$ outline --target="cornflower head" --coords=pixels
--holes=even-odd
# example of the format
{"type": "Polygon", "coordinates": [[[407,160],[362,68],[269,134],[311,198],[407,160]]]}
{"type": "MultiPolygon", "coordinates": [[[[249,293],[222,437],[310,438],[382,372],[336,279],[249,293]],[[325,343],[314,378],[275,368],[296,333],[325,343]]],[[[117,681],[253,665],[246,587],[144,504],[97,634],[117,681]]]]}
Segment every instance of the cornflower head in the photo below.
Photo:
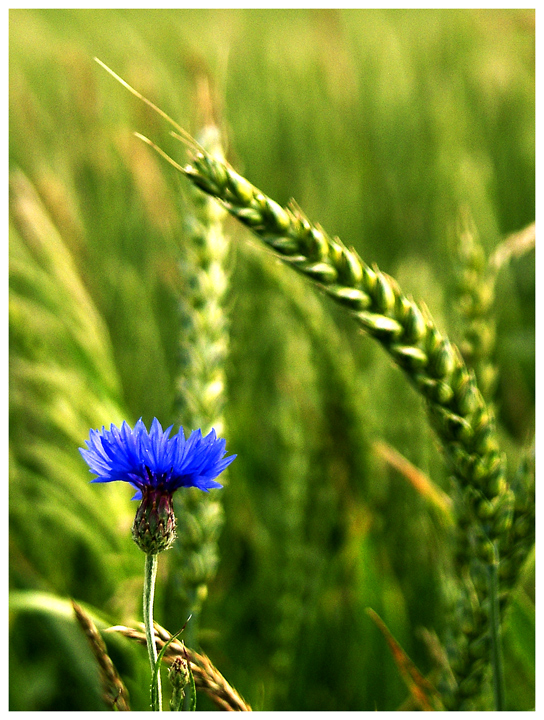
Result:
{"type": "Polygon", "coordinates": [[[172,501],[173,493],[180,488],[195,487],[205,491],[223,486],[214,480],[234,460],[236,455],[225,456],[225,440],[217,437],[213,428],[204,438],[200,430],[193,431],[186,440],[182,426],[171,438],[172,425],[163,431],[160,422],[154,417],[149,433],[141,418],[132,429],[125,421],[119,428],[112,424],[109,430],[91,430],[89,440],[85,441],[87,448],[80,448],[80,452],[92,472],[98,476],[90,482],[127,482],[137,491],[132,499],[141,500],[132,529],[134,541],[146,554],[155,554],[169,548],[175,539],[176,522],[172,501]]]}

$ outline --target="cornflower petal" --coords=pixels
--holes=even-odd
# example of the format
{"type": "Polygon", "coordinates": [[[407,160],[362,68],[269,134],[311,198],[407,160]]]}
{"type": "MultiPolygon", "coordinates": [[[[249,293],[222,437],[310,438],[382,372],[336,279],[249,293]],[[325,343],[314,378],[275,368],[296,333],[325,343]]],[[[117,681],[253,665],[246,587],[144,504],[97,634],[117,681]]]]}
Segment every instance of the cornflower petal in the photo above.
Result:
{"type": "Polygon", "coordinates": [[[157,472],[161,472],[162,466],[168,464],[168,458],[169,438],[170,432],[173,426],[170,426],[164,433],[161,426],[156,417],[153,421],[148,440],[146,451],[149,457],[148,464],[149,468],[157,472]]]}
{"type": "Polygon", "coordinates": [[[112,424],[109,430],[91,430],[85,448],[79,449],[91,472],[98,476],[90,482],[109,482],[118,481],[127,482],[137,491],[133,499],[141,500],[146,488],[156,488],[170,494],[181,487],[197,487],[205,491],[223,486],[214,480],[234,460],[236,455],[225,457],[226,440],[217,437],[214,428],[204,438],[200,429],[192,432],[186,440],[182,426],[171,438],[172,425],[163,431],[160,422],[154,417],[149,432],[140,417],[133,430],[125,420],[119,428],[112,424]]]}

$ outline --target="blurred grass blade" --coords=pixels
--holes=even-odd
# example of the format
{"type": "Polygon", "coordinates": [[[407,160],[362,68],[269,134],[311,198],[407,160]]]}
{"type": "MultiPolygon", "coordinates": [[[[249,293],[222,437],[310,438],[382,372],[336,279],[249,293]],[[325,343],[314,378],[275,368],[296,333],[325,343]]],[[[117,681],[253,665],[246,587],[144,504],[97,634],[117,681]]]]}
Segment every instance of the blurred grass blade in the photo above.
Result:
{"type": "Polygon", "coordinates": [[[32,183],[21,171],[17,170],[10,174],[10,213],[20,237],[14,236],[10,246],[10,272],[13,291],[11,297],[22,321],[26,320],[32,326],[40,322],[42,331],[45,321],[50,325],[55,319],[59,327],[50,327],[54,337],[64,333],[77,350],[83,367],[95,381],[112,397],[119,397],[120,386],[113,359],[107,330],[80,276],[73,257],[63,238],[51,219],[32,183]],[[42,313],[43,317],[36,317],[36,313],[42,313]]]}
{"type": "Polygon", "coordinates": [[[400,453],[384,441],[375,441],[373,445],[375,452],[400,473],[403,477],[407,479],[417,492],[439,512],[448,525],[453,525],[452,501],[450,497],[430,480],[430,478],[418,468],[411,463],[400,453]]]}
{"type": "Polygon", "coordinates": [[[536,224],[532,223],[521,230],[510,235],[502,242],[498,246],[489,259],[489,267],[496,272],[513,257],[519,257],[535,248],[536,240],[536,224]]]}
{"type": "Polygon", "coordinates": [[[410,693],[419,707],[425,711],[431,711],[444,710],[438,692],[433,686],[420,672],[395,639],[385,624],[374,610],[367,608],[367,612],[384,636],[386,640],[398,669],[410,693]]]}
{"type": "MultiPolygon", "coordinates": [[[[87,632],[89,624],[94,628],[106,628],[108,624],[101,613],[88,606],[83,611],[86,617],[87,625],[84,636],[74,614],[74,609],[70,600],[50,593],[31,591],[12,591],[9,596],[10,627],[20,627],[27,624],[33,631],[31,643],[33,648],[40,648],[43,636],[48,637],[48,644],[57,648],[59,655],[64,661],[61,668],[70,668],[71,676],[64,675],[64,683],[71,683],[77,677],[77,689],[87,703],[92,702],[91,709],[104,710],[104,685],[97,674],[95,648],[89,648],[89,636],[87,632]]],[[[121,694],[118,698],[119,681],[116,681],[116,689],[111,686],[111,693],[106,701],[111,706],[110,699],[117,700],[117,710],[122,708],[121,694]]],[[[10,640],[10,654],[12,644],[18,639],[14,634],[10,640]]],[[[35,665],[31,665],[31,669],[30,674],[35,671],[35,665]]],[[[14,669],[10,663],[10,672],[14,669]]]]}

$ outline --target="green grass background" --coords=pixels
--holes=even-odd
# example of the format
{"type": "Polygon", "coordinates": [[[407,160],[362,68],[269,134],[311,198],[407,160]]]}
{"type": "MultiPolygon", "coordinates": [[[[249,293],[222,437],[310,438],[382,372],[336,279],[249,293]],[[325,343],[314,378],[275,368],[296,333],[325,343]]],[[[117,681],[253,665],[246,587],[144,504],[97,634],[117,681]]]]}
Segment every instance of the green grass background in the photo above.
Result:
{"type": "MultiPolygon", "coordinates": [[[[135,509],[127,487],[88,485],[89,474],[78,452],[91,427],[158,417],[165,426],[175,421],[177,252],[183,245],[183,198],[187,182],[131,135],[136,129],[183,162],[185,150],[168,135],[169,127],[110,78],[92,59],[96,55],[193,133],[198,130],[194,78],[206,72],[220,101],[231,164],[281,204],[293,197],[309,217],[398,280],[404,291],[425,302],[442,329],[457,338],[449,244],[459,208],[469,206],[486,252],[535,218],[535,13],[524,10],[10,10],[10,169],[13,186],[10,219],[10,588],[10,708],[14,710],[86,710],[102,708],[94,663],[63,601],[72,596],[114,623],[140,620],[143,558],[129,536],[135,509]]],[[[386,440],[446,490],[449,481],[418,397],[371,339],[253,241],[247,231],[228,220],[232,243],[228,308],[231,329],[226,416],[227,449],[238,454],[222,492],[226,522],[220,541],[221,563],[203,612],[200,642],[220,671],[257,710],[390,710],[400,707],[407,695],[384,640],[364,610],[372,606],[424,673],[433,668],[421,628],[441,633],[445,622],[438,583],[445,534],[439,518],[413,488],[374,452],[374,440],[386,440]]],[[[501,439],[512,470],[534,427],[534,252],[501,270],[496,300],[498,387],[496,399],[501,439]]],[[[534,707],[534,575],[530,564],[507,617],[505,643],[508,709],[534,707]]],[[[131,692],[133,709],[146,709],[148,680],[145,649],[109,639],[110,650],[131,692]]],[[[174,633],[184,622],[160,594],[168,560],[160,561],[156,617],[174,633]]]]}

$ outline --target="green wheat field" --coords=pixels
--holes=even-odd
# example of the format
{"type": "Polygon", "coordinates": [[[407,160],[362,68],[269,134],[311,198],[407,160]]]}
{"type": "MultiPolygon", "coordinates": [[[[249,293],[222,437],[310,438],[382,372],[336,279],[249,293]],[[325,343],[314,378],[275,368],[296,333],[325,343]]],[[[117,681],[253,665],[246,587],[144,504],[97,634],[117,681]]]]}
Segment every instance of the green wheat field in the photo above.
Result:
{"type": "MultiPolygon", "coordinates": [[[[135,712],[149,709],[149,667],[146,648],[108,626],[137,627],[142,618],[143,555],[130,536],[137,503],[124,483],[94,485],[79,452],[92,429],[156,418],[166,427],[216,428],[237,458],[210,496],[179,498],[177,546],[160,556],[155,605],[156,622],[174,634],[195,610],[199,627],[186,631],[186,645],[205,656],[253,710],[354,711],[438,709],[450,643],[468,646],[470,674],[455,707],[494,706],[483,640],[459,619],[445,589],[454,586],[471,609],[485,607],[478,519],[457,514],[462,493],[452,482],[450,430],[436,431],[414,379],[414,364],[396,367],[382,329],[363,312],[368,332],[323,291],[322,267],[301,265],[297,273],[271,248],[250,232],[254,208],[238,222],[133,133],[142,133],[183,167],[195,154],[171,134],[172,126],[93,61],[97,57],[204,145],[203,127],[217,129],[228,165],[284,208],[289,204],[399,286],[457,347],[496,417],[496,437],[506,477],[497,498],[516,498],[507,529],[496,530],[500,547],[508,548],[500,567],[505,710],[532,710],[535,706],[534,455],[535,393],[535,10],[60,10],[18,9],[9,14],[10,306],[10,593],[9,708],[23,711],[108,710],[96,659],[69,602],[75,600],[96,623],[135,712]]],[[[198,692],[197,711],[218,709],[212,692],[198,692]]],[[[383,318],[392,304],[383,296],[383,318]]]]}

